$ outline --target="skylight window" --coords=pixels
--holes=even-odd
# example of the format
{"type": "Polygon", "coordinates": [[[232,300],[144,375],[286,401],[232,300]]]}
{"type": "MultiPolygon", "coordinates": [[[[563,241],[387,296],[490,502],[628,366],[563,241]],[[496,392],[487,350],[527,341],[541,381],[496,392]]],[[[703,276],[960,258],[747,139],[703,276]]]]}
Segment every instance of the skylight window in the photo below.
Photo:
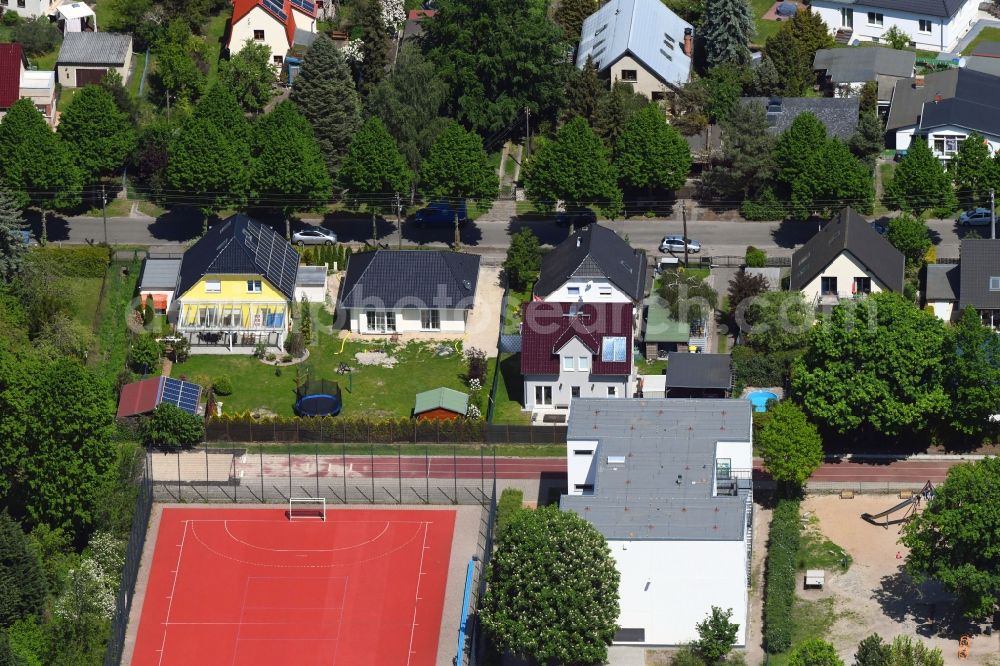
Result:
{"type": "Polygon", "coordinates": [[[623,337],[604,337],[602,344],[602,362],[624,362],[626,359],[626,339],[623,337]]]}
{"type": "Polygon", "coordinates": [[[989,280],[989,291],[1000,291],[1000,276],[992,276],[989,280]]]}

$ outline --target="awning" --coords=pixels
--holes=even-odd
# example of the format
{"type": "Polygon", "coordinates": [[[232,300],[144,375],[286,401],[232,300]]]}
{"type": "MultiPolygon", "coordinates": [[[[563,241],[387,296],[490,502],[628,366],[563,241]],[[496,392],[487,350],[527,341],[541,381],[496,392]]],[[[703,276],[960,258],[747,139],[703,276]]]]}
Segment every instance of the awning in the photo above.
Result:
{"type": "Polygon", "coordinates": [[[167,310],[167,294],[153,294],[152,297],[154,310],[167,310]]]}

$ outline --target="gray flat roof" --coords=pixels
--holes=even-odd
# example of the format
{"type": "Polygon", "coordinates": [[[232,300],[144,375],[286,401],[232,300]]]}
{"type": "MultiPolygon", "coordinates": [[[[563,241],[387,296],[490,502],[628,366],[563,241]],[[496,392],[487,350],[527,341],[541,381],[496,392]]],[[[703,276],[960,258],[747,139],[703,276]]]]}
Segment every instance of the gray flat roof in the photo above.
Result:
{"type": "Polygon", "coordinates": [[[592,524],[609,540],[740,540],[744,537],[746,504],[750,482],[745,482],[736,495],[712,496],[716,446],[719,441],[749,442],[751,435],[751,404],[745,400],[717,399],[573,399],[569,416],[568,439],[572,441],[598,441],[595,453],[596,476],[593,495],[566,495],[561,498],[561,508],[578,514],[592,524]]]}
{"type": "Polygon", "coordinates": [[[71,32],[66,34],[57,57],[56,65],[91,65],[124,66],[132,43],[131,35],[118,33],[104,32],[71,32]]]}
{"type": "Polygon", "coordinates": [[[177,285],[177,280],[182,259],[161,259],[149,258],[145,260],[140,285],[140,290],[165,289],[174,290],[177,285]]]}

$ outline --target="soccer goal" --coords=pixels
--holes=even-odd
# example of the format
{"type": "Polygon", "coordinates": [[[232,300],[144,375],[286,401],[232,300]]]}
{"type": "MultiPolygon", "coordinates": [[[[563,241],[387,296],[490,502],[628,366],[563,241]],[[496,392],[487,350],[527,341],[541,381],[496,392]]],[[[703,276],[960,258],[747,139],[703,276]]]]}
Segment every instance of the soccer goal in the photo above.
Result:
{"type": "Polygon", "coordinates": [[[304,519],[315,519],[326,520],[326,499],[321,497],[290,497],[289,501],[288,516],[289,520],[304,519]]]}

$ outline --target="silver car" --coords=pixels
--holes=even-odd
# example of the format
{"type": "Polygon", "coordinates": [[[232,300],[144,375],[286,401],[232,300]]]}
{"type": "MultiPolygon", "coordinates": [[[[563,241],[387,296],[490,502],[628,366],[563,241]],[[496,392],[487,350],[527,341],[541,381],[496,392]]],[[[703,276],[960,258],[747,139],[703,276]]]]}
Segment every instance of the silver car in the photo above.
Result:
{"type": "Polygon", "coordinates": [[[292,242],[299,245],[334,245],[337,241],[337,233],[321,227],[314,227],[312,228],[304,229],[294,233],[292,237],[292,242]]]}
{"type": "MultiPolygon", "coordinates": [[[[660,244],[659,248],[660,252],[681,253],[685,252],[685,240],[683,236],[677,235],[669,235],[664,237],[660,244]]],[[[701,251],[701,245],[699,241],[688,238],[686,244],[688,253],[697,253],[701,251]]]]}
{"type": "Polygon", "coordinates": [[[987,208],[977,208],[972,210],[966,211],[961,214],[958,219],[958,224],[962,226],[989,226],[991,219],[991,211],[987,208]]]}

